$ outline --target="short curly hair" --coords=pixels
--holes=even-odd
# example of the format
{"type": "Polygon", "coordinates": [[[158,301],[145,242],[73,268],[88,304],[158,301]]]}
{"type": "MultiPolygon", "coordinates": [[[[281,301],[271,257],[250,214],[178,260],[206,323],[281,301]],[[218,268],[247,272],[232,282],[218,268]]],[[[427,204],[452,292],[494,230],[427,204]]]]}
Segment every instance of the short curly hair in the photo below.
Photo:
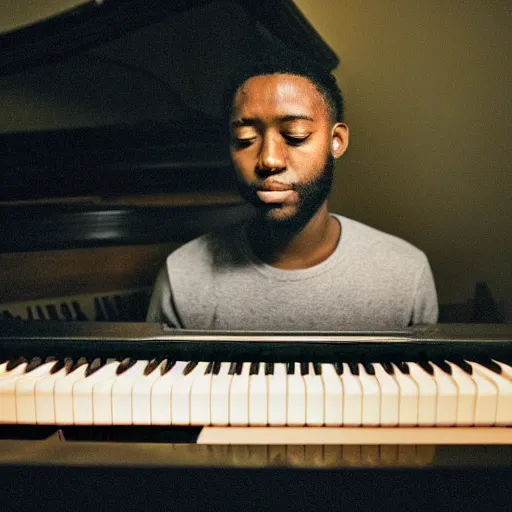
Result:
{"type": "Polygon", "coordinates": [[[344,118],[344,98],[335,78],[330,71],[322,67],[299,53],[283,47],[272,46],[263,48],[251,55],[237,68],[230,80],[223,101],[223,116],[225,121],[229,121],[234,97],[241,86],[252,77],[275,74],[290,74],[305,77],[312,82],[324,99],[329,110],[332,122],[342,122],[344,118]]]}

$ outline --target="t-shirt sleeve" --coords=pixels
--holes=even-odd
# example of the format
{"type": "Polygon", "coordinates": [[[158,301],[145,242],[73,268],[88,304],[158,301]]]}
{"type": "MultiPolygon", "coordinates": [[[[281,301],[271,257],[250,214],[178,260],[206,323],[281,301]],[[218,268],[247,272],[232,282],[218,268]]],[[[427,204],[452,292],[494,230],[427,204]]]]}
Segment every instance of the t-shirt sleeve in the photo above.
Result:
{"type": "Polygon", "coordinates": [[[424,324],[437,324],[439,312],[437,294],[434,279],[428,260],[426,260],[418,280],[414,300],[413,311],[411,316],[413,325],[424,324]]]}
{"type": "Polygon", "coordinates": [[[169,277],[166,265],[163,265],[158,274],[154,285],[146,317],[147,322],[165,323],[176,328],[182,328],[182,326],[178,315],[173,306],[173,302],[169,277]]]}

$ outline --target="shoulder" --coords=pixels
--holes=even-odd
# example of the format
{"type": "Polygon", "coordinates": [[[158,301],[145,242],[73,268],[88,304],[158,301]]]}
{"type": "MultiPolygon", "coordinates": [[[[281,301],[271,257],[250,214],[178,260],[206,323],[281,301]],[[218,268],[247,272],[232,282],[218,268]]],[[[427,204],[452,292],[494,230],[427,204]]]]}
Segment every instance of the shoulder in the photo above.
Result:
{"type": "Polygon", "coordinates": [[[239,250],[239,242],[240,238],[241,224],[235,224],[210,233],[205,234],[194,239],[186,243],[171,253],[167,258],[166,262],[169,270],[179,268],[188,268],[211,267],[223,263],[225,264],[237,257],[239,250]]]}
{"type": "Polygon", "coordinates": [[[334,215],[340,220],[342,227],[342,243],[346,242],[347,250],[353,250],[357,253],[373,260],[385,261],[399,265],[407,264],[414,267],[421,268],[428,264],[428,260],[424,252],[409,242],[399,237],[379,230],[375,228],[355,220],[338,215],[334,215]]]}

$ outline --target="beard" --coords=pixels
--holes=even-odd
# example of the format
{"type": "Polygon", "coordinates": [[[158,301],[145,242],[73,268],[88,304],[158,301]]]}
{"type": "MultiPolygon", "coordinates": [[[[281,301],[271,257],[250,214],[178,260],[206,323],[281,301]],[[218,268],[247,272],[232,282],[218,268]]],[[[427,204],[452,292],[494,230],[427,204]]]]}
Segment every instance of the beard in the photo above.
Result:
{"type": "Polygon", "coordinates": [[[300,184],[292,184],[293,189],[298,195],[300,201],[294,206],[295,211],[288,214],[282,212],[283,207],[280,203],[272,204],[265,203],[258,198],[257,192],[264,179],[249,184],[242,182],[237,175],[237,181],[239,192],[244,199],[257,208],[257,220],[259,227],[284,238],[288,238],[300,232],[312,218],[328,197],[331,190],[334,176],[335,160],[329,151],[321,173],[313,180],[300,184]]]}

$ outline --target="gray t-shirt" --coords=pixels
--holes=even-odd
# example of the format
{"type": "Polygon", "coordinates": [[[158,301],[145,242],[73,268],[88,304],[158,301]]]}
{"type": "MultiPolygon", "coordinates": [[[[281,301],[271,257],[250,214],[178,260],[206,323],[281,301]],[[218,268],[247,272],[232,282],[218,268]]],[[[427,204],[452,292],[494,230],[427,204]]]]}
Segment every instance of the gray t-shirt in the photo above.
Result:
{"type": "Polygon", "coordinates": [[[369,330],[399,329],[413,324],[437,323],[438,305],[435,284],[429,263],[424,253],[405,241],[340,215],[332,214],[342,225],[339,243],[331,256],[319,264],[306,269],[286,270],[275,268],[258,259],[249,246],[245,224],[232,226],[219,232],[204,235],[184,245],[169,255],[157,278],[147,316],[147,321],[167,323],[177,328],[223,330],[290,330],[294,331],[369,330]]]}

